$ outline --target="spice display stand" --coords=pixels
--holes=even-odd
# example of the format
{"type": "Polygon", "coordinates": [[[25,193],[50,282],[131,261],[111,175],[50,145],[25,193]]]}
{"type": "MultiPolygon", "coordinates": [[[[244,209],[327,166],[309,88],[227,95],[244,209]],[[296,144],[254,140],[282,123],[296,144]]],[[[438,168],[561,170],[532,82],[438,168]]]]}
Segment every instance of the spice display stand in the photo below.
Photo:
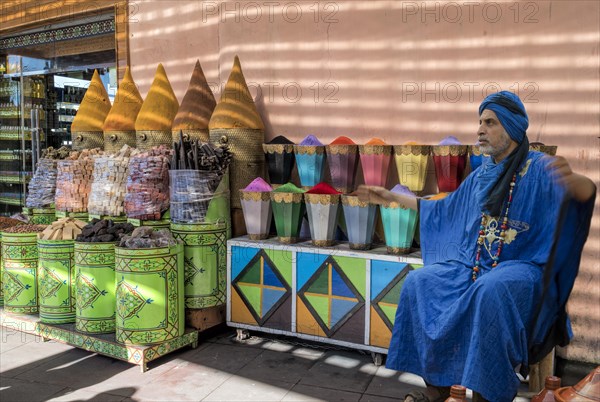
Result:
{"type": "Polygon", "coordinates": [[[47,324],[40,322],[38,315],[16,315],[5,312],[4,308],[0,308],[0,325],[9,330],[14,330],[42,337],[44,341],[52,340],[106,356],[121,360],[140,366],[141,372],[147,371],[147,363],[188,345],[195,349],[198,345],[198,332],[188,328],[183,335],[169,341],[150,346],[132,345],[127,345],[116,342],[115,334],[83,334],[75,330],[75,324],[47,324]]]}
{"type": "Polygon", "coordinates": [[[405,255],[389,255],[384,244],[368,251],[352,250],[345,241],[333,247],[315,247],[308,241],[289,245],[279,243],[276,238],[253,242],[245,236],[228,240],[227,283],[227,325],[238,329],[238,337],[243,339],[252,330],[289,336],[371,352],[375,364],[381,364],[389,344],[401,287],[408,272],[423,266],[420,251],[405,255]]]}

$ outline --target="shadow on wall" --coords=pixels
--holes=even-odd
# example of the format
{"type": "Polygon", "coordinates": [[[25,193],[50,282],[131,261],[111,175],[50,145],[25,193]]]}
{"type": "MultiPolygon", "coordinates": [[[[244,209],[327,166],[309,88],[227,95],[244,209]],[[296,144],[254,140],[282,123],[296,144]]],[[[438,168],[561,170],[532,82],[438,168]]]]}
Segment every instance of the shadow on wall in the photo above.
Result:
{"type": "MultiPolygon", "coordinates": [[[[130,50],[134,77],[144,95],[152,80],[156,64],[163,62],[176,93],[181,101],[196,59],[200,60],[217,99],[231,69],[234,55],[239,55],[246,79],[265,123],[267,141],[279,134],[298,142],[308,134],[315,134],[324,144],[343,134],[362,144],[375,135],[393,145],[411,140],[434,145],[447,135],[455,135],[465,144],[475,143],[478,124],[477,107],[486,94],[502,89],[517,92],[524,101],[530,117],[529,137],[531,142],[538,141],[558,146],[558,153],[568,158],[573,168],[600,183],[600,154],[598,150],[600,79],[600,3],[585,1],[557,2],[433,2],[357,1],[305,2],[281,1],[277,5],[260,2],[214,1],[192,2],[162,1],[135,3],[130,28],[130,50]]],[[[573,318],[576,339],[572,350],[578,359],[599,361],[597,324],[600,319],[600,305],[598,263],[600,259],[600,218],[596,213],[569,308],[573,318]],[[589,295],[596,303],[587,303],[579,295],[589,295]]]]}

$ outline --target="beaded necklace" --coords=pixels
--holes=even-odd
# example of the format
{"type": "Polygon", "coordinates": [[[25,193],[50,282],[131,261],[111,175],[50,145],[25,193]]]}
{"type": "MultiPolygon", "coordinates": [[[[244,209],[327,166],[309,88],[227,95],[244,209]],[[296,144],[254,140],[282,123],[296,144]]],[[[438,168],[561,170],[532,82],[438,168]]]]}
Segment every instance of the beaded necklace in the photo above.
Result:
{"type": "MultiPolygon", "coordinates": [[[[496,253],[492,258],[493,261],[492,268],[497,267],[499,259],[503,246],[506,234],[506,230],[508,229],[508,217],[510,206],[512,202],[512,197],[517,175],[514,174],[510,184],[509,194],[500,229],[501,229],[498,241],[498,247],[496,253]]],[[[475,263],[472,269],[472,279],[474,282],[477,278],[480,268],[481,249],[484,243],[485,235],[485,229],[487,222],[487,217],[484,211],[482,213],[479,234],[477,241],[477,248],[475,260],[475,263]]]]}

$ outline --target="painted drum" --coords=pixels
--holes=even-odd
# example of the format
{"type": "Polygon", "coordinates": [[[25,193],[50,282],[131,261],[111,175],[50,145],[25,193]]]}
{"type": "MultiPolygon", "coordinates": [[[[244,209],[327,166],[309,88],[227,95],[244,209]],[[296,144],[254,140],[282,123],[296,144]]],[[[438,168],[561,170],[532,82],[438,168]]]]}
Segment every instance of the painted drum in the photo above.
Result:
{"type": "Polygon", "coordinates": [[[32,217],[30,223],[33,224],[39,224],[48,225],[57,220],[56,214],[56,210],[53,208],[32,208],[32,217]]]}
{"type": "Polygon", "coordinates": [[[184,252],[182,243],[175,246],[145,249],[131,249],[115,247],[116,299],[116,340],[121,343],[139,345],[150,345],[165,342],[183,335],[185,328],[184,303],[184,252]]]}
{"type": "Polygon", "coordinates": [[[55,215],[57,219],[64,218],[72,218],[80,220],[84,222],[86,222],[89,220],[89,216],[87,212],[72,212],[60,211],[56,211],[55,215]]]}
{"type": "Polygon", "coordinates": [[[115,331],[116,302],[115,267],[115,243],[93,243],[75,242],[74,253],[76,272],[76,316],[75,321],[76,331],[92,334],[111,333],[115,331]]]}
{"type": "Polygon", "coordinates": [[[4,232],[2,235],[2,252],[3,264],[2,283],[3,287],[5,311],[12,313],[23,314],[33,314],[38,312],[38,299],[37,276],[38,256],[37,237],[37,233],[8,233],[4,232]]]}
{"type": "Polygon", "coordinates": [[[75,298],[76,292],[75,281],[74,240],[38,240],[38,253],[39,257],[38,274],[39,308],[40,322],[54,324],[75,323],[75,298]]]}
{"type": "Polygon", "coordinates": [[[155,220],[143,220],[128,218],[126,221],[136,227],[144,226],[151,227],[155,230],[166,229],[170,229],[170,225],[171,223],[169,219],[155,220]]]}
{"type": "Polygon", "coordinates": [[[185,308],[203,308],[223,305],[226,301],[226,292],[227,250],[226,246],[227,234],[227,225],[225,221],[216,223],[196,224],[171,224],[171,230],[174,237],[183,242],[184,268],[184,284],[185,308]]]}

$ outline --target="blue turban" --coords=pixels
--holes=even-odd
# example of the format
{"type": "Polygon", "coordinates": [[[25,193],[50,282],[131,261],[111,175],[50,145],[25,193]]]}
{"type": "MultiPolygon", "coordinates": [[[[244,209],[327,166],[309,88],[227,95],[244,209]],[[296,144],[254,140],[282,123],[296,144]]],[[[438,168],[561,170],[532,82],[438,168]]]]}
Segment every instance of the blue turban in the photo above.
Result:
{"type": "Polygon", "coordinates": [[[529,122],[528,117],[523,104],[517,95],[507,91],[502,91],[488,95],[479,106],[479,116],[486,109],[493,111],[506,131],[509,135],[511,139],[520,144],[525,137],[529,122]]]}

